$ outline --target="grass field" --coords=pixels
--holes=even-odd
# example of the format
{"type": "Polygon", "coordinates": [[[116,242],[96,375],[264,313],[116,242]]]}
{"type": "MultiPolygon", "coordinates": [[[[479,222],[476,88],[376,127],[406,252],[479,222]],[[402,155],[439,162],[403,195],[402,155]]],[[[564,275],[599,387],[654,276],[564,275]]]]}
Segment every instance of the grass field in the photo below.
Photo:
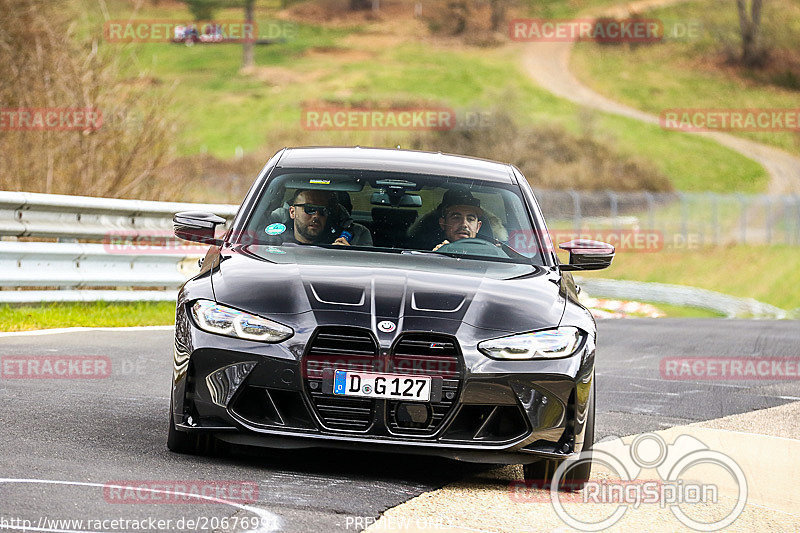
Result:
{"type": "Polygon", "coordinates": [[[677,284],[704,288],[740,297],[749,297],[788,310],[800,309],[800,293],[797,289],[800,284],[800,248],[784,246],[735,246],[727,248],[708,248],[690,251],[663,251],[655,253],[621,253],[616,256],[611,267],[603,271],[581,273],[582,276],[677,284]]]}
{"type": "Polygon", "coordinates": [[[79,303],[59,303],[35,305],[0,305],[0,331],[18,331],[83,326],[106,327],[164,325],[174,324],[175,302],[91,303],[83,302],[79,303]]]}
{"type": "MultiPolygon", "coordinates": [[[[800,5],[791,0],[777,0],[764,4],[763,25],[764,42],[773,47],[774,60],[765,70],[740,70],[725,63],[725,50],[737,53],[738,39],[736,34],[738,19],[734,3],[719,0],[684,2],[678,6],[647,12],[645,17],[661,19],[667,31],[680,31],[692,23],[692,38],[671,39],[649,46],[599,46],[592,43],[579,43],[574,47],[571,70],[585,83],[599,92],[631,106],[656,114],[670,108],[796,109],[800,87],[800,23],[800,5]]],[[[731,132],[738,135],[800,154],[800,135],[796,132],[731,132]]]]}
{"type": "Polygon", "coordinates": [[[721,318],[725,315],[711,310],[691,307],[683,307],[660,303],[651,303],[661,311],[665,313],[666,317],[671,318],[721,318]]]}
{"type": "Polygon", "coordinates": [[[568,18],[588,12],[596,12],[598,9],[619,4],[619,0],[525,0],[531,16],[535,17],[560,18],[568,18]]]}
{"type": "MultiPolygon", "coordinates": [[[[140,302],[132,303],[83,302],[79,303],[68,303],[29,305],[0,305],[0,331],[9,332],[72,327],[116,327],[170,325],[174,324],[175,306],[174,302],[140,302]]],[[[653,304],[669,317],[712,317],[719,316],[711,311],[660,304],[653,304]]]]}
{"type": "MultiPolygon", "coordinates": [[[[462,45],[430,36],[413,22],[324,26],[299,23],[295,37],[282,44],[256,47],[256,70],[240,74],[241,46],[236,44],[187,46],[164,43],[128,44],[103,43],[103,50],[130,58],[129,83],[145,84],[150,91],[172,90],[176,100],[172,112],[183,125],[177,144],[182,155],[206,152],[224,159],[235,157],[238,146],[246,153],[260,153],[264,159],[278,148],[288,145],[354,144],[388,146],[407,145],[413,132],[309,131],[300,125],[303,107],[316,105],[371,106],[375,107],[441,105],[452,107],[459,113],[469,110],[496,108],[499,104],[522,124],[558,124],[578,136],[588,130],[619,153],[649,159],[678,189],[751,192],[763,190],[768,177],[759,165],[710,141],[620,117],[601,115],[587,121],[585,111],[535,86],[520,68],[519,48],[514,45],[493,48],[462,45]]],[[[186,17],[186,12],[170,4],[163,8],[147,5],[136,17],[159,19],[186,17]]],[[[128,17],[130,4],[117,1],[110,3],[113,19],[128,17]]],[[[275,13],[259,11],[259,25],[268,26],[275,13]]],[[[219,19],[240,17],[239,11],[221,11],[219,19]]],[[[88,20],[87,27],[100,31],[101,19],[88,20]]]]}

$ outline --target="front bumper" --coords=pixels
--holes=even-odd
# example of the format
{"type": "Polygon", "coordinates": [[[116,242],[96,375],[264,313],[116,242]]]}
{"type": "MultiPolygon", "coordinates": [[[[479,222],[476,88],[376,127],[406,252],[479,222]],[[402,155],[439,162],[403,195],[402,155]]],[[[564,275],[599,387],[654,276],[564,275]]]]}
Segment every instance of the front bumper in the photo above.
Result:
{"type": "MultiPolygon", "coordinates": [[[[477,351],[477,342],[498,335],[460,323],[456,332],[435,333],[407,319],[402,332],[392,343],[385,343],[366,327],[348,326],[344,332],[373,336],[377,362],[384,354],[389,362],[401,349],[399,340],[432,338],[437,348],[451,340],[453,360],[446,368],[431,366],[419,373],[439,377],[425,422],[414,421],[402,414],[403,405],[391,400],[337,398],[325,391],[326,367],[341,365],[341,359],[331,359],[329,365],[309,365],[320,344],[321,332],[333,332],[334,324],[319,324],[319,316],[309,328],[295,327],[296,335],[285,343],[271,345],[210,334],[197,329],[180,305],[176,322],[176,340],[172,396],[173,420],[178,430],[213,433],[220,440],[236,444],[285,448],[340,448],[434,455],[465,461],[504,464],[530,463],[542,458],[567,458],[581,452],[588,404],[594,373],[594,333],[575,354],[565,359],[526,361],[495,361],[477,351]]],[[[390,366],[378,369],[391,372],[390,366]]]]}

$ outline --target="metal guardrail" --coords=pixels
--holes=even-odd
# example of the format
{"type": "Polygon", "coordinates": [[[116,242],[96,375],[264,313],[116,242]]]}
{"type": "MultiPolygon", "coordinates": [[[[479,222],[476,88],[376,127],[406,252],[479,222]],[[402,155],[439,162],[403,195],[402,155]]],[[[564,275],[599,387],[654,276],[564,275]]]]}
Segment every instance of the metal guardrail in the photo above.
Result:
{"type": "Polygon", "coordinates": [[[689,245],[726,245],[731,244],[800,246],[800,195],[753,195],[703,192],[699,193],[680,192],[668,193],[556,190],[536,189],[535,192],[549,226],[596,230],[609,228],[619,230],[655,231],[661,234],[665,247],[685,248],[689,245]]]}
{"type": "Polygon", "coordinates": [[[102,239],[111,232],[164,231],[172,232],[172,215],[178,211],[197,210],[211,211],[230,220],[236,213],[239,206],[224,204],[202,204],[114,199],[18,192],[0,191],[0,236],[89,239],[102,239]]]}
{"type": "Polygon", "coordinates": [[[575,276],[576,283],[585,291],[593,296],[630,299],[634,300],[707,309],[718,312],[729,318],[754,318],[777,319],[790,318],[790,313],[774,306],[749,298],[740,298],[709,290],[687,286],[657,283],[595,278],[587,278],[575,276]]]}
{"type": "MultiPolygon", "coordinates": [[[[182,203],[129,200],[0,191],[0,237],[17,238],[81,239],[108,242],[104,244],[69,242],[32,242],[0,241],[0,303],[58,301],[166,301],[175,299],[176,289],[197,270],[196,256],[180,250],[140,253],[135,246],[118,246],[119,239],[171,234],[173,213],[189,210],[209,211],[231,220],[239,208],[235,205],[182,203]]],[[[742,299],[691,287],[587,278],[581,282],[588,292],[605,296],[714,309],[728,316],[756,316],[784,318],[786,311],[749,299],[742,299]]],[[[657,220],[657,206],[666,211],[676,211],[670,204],[676,195],[662,198],[638,193],[605,195],[614,199],[608,210],[600,201],[590,210],[584,197],[573,191],[557,192],[536,191],[546,211],[563,205],[561,196],[566,195],[569,204],[578,207],[573,214],[567,208],[550,214],[551,220],[573,218],[581,221],[579,225],[626,226],[628,218],[657,220]],[[639,214],[639,196],[643,196],[646,210],[639,214]]],[[[782,201],[782,228],[787,244],[800,242],[800,201],[785,197],[782,201]]],[[[743,217],[753,205],[737,196],[743,217]]],[[[682,218],[689,211],[681,199],[677,211],[682,218]]],[[[686,232],[689,222],[681,224],[686,232]]]]}
{"type": "Polygon", "coordinates": [[[141,253],[135,245],[125,246],[123,241],[156,235],[171,235],[173,213],[190,210],[210,211],[231,220],[239,207],[234,205],[161,202],[0,191],[0,236],[8,238],[33,238],[101,241],[105,243],[0,241],[0,303],[71,301],[159,301],[174,300],[177,288],[197,270],[197,255],[167,248],[141,253]]]}
{"type": "Polygon", "coordinates": [[[71,243],[11,242],[0,242],[0,286],[11,287],[37,287],[46,286],[69,287],[106,287],[111,286],[178,287],[186,278],[180,267],[187,259],[184,253],[166,251],[148,255],[139,255],[132,253],[109,253],[106,244],[71,243]]]}

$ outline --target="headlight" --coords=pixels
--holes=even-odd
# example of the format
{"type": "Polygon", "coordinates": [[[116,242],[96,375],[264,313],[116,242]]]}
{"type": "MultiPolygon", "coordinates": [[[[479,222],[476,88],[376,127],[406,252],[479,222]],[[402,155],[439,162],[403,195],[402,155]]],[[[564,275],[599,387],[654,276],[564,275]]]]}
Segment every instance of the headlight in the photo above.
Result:
{"type": "Polygon", "coordinates": [[[191,307],[193,317],[200,329],[212,333],[245,339],[273,343],[280,342],[287,339],[293,335],[294,331],[289,327],[268,319],[224,306],[208,300],[197,300],[191,307]]]}
{"type": "Polygon", "coordinates": [[[558,358],[571,355],[579,345],[583,335],[582,331],[574,327],[562,327],[554,329],[521,334],[484,341],[478,344],[478,349],[487,356],[497,359],[515,360],[546,359],[558,358]]]}

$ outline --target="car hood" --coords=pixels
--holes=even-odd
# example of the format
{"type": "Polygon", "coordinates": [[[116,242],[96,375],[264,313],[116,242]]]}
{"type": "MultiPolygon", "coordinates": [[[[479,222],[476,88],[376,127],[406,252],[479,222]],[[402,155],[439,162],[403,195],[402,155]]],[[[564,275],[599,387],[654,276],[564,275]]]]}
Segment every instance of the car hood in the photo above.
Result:
{"type": "Polygon", "coordinates": [[[379,320],[421,319],[455,321],[483,329],[512,332],[532,330],[559,325],[566,301],[559,292],[558,275],[542,267],[532,265],[462,259],[436,254],[400,254],[314,247],[292,247],[249,246],[221,252],[219,264],[213,269],[212,282],[215,297],[218,302],[263,316],[292,315],[311,312],[329,317],[336,312],[343,317],[350,313],[367,314],[379,320]]]}

